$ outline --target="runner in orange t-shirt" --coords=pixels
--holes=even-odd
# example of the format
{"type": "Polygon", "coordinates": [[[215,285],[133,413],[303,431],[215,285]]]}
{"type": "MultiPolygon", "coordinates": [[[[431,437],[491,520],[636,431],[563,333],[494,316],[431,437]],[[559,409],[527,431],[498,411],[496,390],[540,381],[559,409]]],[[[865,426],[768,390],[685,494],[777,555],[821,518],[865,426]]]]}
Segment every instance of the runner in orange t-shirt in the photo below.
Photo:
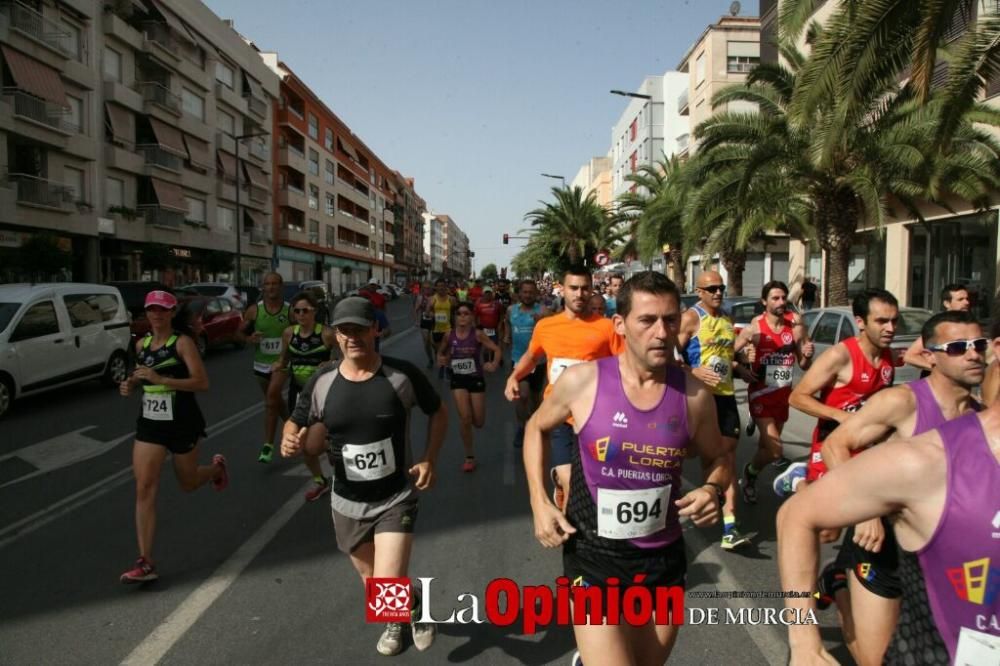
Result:
{"type": "MultiPolygon", "coordinates": [[[[588,314],[588,302],[592,288],[592,276],[586,268],[569,268],[562,282],[566,308],[563,312],[540,320],[535,327],[527,350],[519,360],[507,382],[505,395],[510,402],[520,398],[519,382],[531,374],[542,355],[546,356],[546,369],[549,382],[544,395],[548,396],[554,384],[565,369],[578,363],[619,354],[624,348],[623,338],[615,332],[612,321],[601,316],[588,314]]],[[[568,422],[551,432],[552,451],[550,464],[555,490],[555,504],[564,509],[564,499],[568,495],[572,452],[576,445],[576,437],[572,424],[568,422]]]]}

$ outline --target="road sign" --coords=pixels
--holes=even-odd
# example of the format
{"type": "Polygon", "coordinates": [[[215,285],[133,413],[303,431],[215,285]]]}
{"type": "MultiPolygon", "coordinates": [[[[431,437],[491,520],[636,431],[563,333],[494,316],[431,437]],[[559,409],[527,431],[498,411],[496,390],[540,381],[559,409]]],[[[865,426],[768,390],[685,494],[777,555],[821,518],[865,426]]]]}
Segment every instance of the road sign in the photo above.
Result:
{"type": "Polygon", "coordinates": [[[599,266],[604,266],[608,264],[610,260],[610,257],[608,253],[603,251],[597,253],[594,257],[595,263],[599,266]]]}

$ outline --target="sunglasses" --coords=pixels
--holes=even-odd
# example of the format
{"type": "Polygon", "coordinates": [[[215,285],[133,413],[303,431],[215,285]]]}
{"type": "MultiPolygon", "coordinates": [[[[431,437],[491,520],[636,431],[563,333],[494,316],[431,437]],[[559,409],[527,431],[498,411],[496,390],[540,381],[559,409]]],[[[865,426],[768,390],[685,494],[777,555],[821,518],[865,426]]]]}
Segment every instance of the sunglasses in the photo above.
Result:
{"type": "Polygon", "coordinates": [[[309,307],[311,308],[295,308],[292,310],[294,314],[301,315],[307,314],[314,311],[316,309],[309,307]]]}
{"type": "Polygon", "coordinates": [[[926,349],[933,351],[944,352],[949,356],[961,356],[967,353],[970,349],[974,349],[978,354],[983,354],[987,351],[989,343],[988,339],[984,337],[966,340],[956,340],[934,345],[927,346],[926,349]]]}
{"type": "Polygon", "coordinates": [[[720,293],[724,293],[726,289],[725,285],[710,285],[704,288],[698,287],[699,290],[708,292],[713,294],[720,293]]]}

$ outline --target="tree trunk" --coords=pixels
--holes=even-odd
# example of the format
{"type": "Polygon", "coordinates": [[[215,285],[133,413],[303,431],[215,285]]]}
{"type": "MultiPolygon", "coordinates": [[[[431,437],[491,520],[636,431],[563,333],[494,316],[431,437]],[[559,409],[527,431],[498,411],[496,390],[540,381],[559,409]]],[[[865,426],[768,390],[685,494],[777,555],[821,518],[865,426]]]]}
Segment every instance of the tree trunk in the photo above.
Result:
{"type": "Polygon", "coordinates": [[[839,242],[832,244],[827,250],[827,257],[825,282],[827,297],[826,306],[840,306],[849,304],[848,293],[848,273],[851,256],[852,239],[848,236],[840,236],[839,242]]]}
{"type": "Polygon", "coordinates": [[[856,231],[860,213],[858,202],[849,191],[840,190],[831,192],[824,196],[817,197],[816,225],[820,247],[827,252],[826,266],[822,288],[826,295],[825,306],[843,306],[848,304],[848,269],[851,257],[851,248],[856,231]]]}
{"type": "Polygon", "coordinates": [[[743,273],[745,269],[746,255],[744,252],[728,252],[720,256],[721,262],[727,271],[728,279],[727,291],[730,295],[739,296],[743,294],[743,273]]]}
{"type": "Polygon", "coordinates": [[[674,280],[683,292],[686,288],[686,267],[684,263],[684,257],[682,249],[679,243],[671,243],[670,247],[669,256],[673,271],[674,276],[674,280]]]}

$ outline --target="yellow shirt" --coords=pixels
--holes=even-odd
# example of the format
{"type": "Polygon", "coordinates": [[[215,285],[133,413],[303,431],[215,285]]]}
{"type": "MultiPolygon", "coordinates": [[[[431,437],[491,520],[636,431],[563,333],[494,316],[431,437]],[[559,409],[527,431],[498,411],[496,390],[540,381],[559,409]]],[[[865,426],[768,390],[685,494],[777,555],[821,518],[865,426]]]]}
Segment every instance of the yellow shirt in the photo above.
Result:
{"type": "Polygon", "coordinates": [[[711,369],[722,379],[712,390],[714,395],[727,396],[734,395],[732,365],[734,357],[734,344],[736,337],[732,322],[725,312],[720,312],[719,316],[711,316],[699,303],[692,307],[699,314],[700,322],[697,334],[690,339],[685,350],[685,356],[689,365],[693,367],[705,366],[711,369]]]}

